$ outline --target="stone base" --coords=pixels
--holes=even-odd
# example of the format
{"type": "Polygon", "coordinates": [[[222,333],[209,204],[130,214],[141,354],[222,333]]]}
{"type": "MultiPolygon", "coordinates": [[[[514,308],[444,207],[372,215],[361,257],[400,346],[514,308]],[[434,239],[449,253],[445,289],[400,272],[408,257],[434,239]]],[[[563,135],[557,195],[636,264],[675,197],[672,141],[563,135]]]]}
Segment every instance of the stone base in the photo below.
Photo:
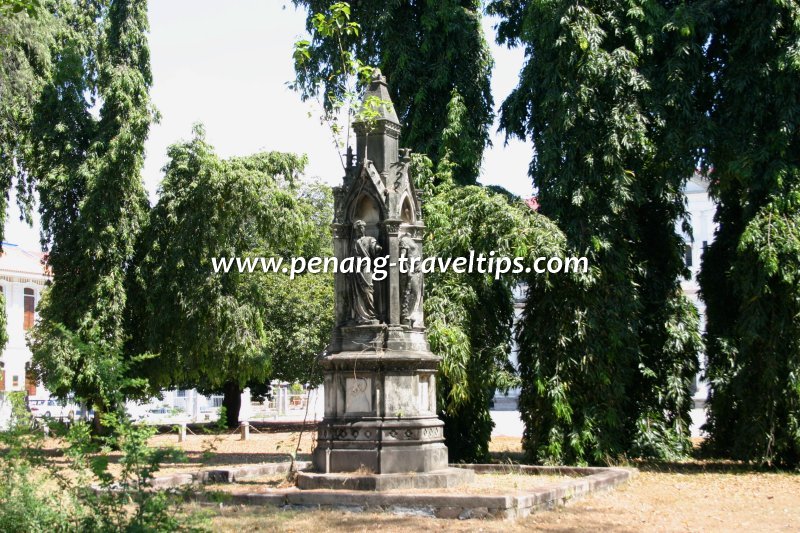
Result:
{"type": "Polygon", "coordinates": [[[394,446],[374,447],[367,443],[365,448],[343,447],[352,443],[333,443],[342,446],[330,449],[325,447],[332,443],[326,442],[314,449],[313,462],[317,472],[325,472],[351,474],[355,472],[362,472],[372,474],[392,474],[419,473],[442,470],[448,466],[448,452],[443,443],[432,443],[408,446],[394,446]]]}
{"type": "Polygon", "coordinates": [[[301,490],[329,489],[377,491],[383,491],[395,489],[418,489],[453,488],[473,481],[475,474],[473,470],[458,468],[448,468],[440,470],[418,473],[376,474],[335,473],[326,474],[309,472],[298,472],[297,485],[301,490]]]}
{"type": "Polygon", "coordinates": [[[432,472],[446,469],[448,465],[448,453],[443,441],[443,422],[434,416],[393,420],[367,419],[352,421],[345,419],[326,419],[320,423],[317,444],[313,454],[313,462],[317,472],[340,473],[396,474],[432,472]]]}

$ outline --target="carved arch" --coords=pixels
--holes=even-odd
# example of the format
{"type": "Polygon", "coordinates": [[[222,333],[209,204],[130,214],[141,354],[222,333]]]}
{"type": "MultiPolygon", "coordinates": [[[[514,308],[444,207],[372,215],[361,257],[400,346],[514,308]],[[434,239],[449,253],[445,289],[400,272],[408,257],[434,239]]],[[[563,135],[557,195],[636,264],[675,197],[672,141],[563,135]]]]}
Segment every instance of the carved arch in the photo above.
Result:
{"type": "Polygon", "coordinates": [[[399,215],[403,223],[410,224],[414,224],[416,220],[416,213],[412,202],[410,197],[407,191],[403,196],[400,205],[400,211],[399,215]]]}
{"type": "Polygon", "coordinates": [[[368,165],[362,166],[355,183],[352,185],[345,201],[345,214],[347,222],[351,223],[356,220],[368,216],[370,220],[363,220],[369,224],[376,224],[387,217],[385,201],[382,193],[385,189],[376,170],[369,161],[368,165]]]}

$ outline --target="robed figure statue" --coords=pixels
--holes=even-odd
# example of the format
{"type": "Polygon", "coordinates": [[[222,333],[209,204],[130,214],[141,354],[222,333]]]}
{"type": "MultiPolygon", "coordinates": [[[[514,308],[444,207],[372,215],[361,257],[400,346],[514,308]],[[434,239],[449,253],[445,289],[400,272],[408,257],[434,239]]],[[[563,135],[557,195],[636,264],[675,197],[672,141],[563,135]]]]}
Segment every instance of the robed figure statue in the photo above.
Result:
{"type": "Polygon", "coordinates": [[[378,322],[375,309],[372,261],[380,253],[382,248],[374,237],[367,236],[365,232],[365,223],[361,220],[356,220],[353,224],[352,250],[351,254],[355,261],[356,267],[349,277],[350,281],[350,297],[352,317],[357,324],[369,324],[378,322]],[[366,268],[357,268],[362,263],[366,263],[366,268]],[[364,261],[360,259],[365,258],[369,261],[364,261]]]}
{"type": "Polygon", "coordinates": [[[404,286],[401,316],[403,323],[412,327],[422,327],[423,318],[422,313],[422,282],[423,275],[421,269],[421,248],[409,234],[404,234],[399,241],[400,258],[407,258],[407,269],[404,275],[404,286]]]}

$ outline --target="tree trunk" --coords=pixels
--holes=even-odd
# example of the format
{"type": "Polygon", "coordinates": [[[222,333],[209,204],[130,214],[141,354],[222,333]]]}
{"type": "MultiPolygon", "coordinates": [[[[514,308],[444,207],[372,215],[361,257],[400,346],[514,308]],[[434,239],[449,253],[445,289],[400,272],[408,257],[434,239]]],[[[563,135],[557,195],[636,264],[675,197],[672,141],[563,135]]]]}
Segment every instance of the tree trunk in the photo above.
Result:
{"type": "Polygon", "coordinates": [[[236,382],[229,382],[224,385],[223,392],[224,393],[223,404],[225,408],[226,420],[226,424],[228,428],[236,428],[239,424],[239,416],[241,405],[241,396],[242,390],[236,382]]]}
{"type": "MultiPolygon", "coordinates": [[[[91,433],[94,441],[100,442],[101,437],[109,437],[112,433],[112,429],[101,422],[101,411],[99,407],[95,407],[94,417],[91,420],[91,433]]],[[[76,420],[70,420],[69,424],[73,424],[76,420]]],[[[117,446],[112,445],[116,450],[117,446]]]]}

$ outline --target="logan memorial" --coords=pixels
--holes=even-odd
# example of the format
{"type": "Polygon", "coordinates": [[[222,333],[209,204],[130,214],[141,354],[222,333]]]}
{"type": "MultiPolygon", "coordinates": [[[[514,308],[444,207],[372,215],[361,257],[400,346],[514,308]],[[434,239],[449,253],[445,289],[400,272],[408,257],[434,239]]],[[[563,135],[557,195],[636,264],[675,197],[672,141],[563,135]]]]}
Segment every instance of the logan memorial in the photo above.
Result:
{"type": "Polygon", "coordinates": [[[419,269],[425,227],[421,216],[420,199],[409,176],[410,152],[398,148],[400,125],[390,99],[385,77],[376,69],[366,93],[365,103],[373,106],[375,116],[368,121],[353,123],[357,138],[355,162],[349,150],[343,184],[334,189],[335,209],[333,225],[334,252],[340,265],[347,258],[362,267],[388,255],[384,269],[363,268],[335,275],[335,324],[329,351],[320,359],[324,374],[325,416],[318,429],[317,446],[313,455],[314,473],[302,472],[298,478],[299,488],[337,488],[378,490],[405,487],[446,487],[462,483],[475,474],[470,470],[448,468],[448,452],[444,444],[443,423],[436,415],[436,375],[439,358],[430,351],[426,338],[423,310],[423,276],[419,269]]]}

